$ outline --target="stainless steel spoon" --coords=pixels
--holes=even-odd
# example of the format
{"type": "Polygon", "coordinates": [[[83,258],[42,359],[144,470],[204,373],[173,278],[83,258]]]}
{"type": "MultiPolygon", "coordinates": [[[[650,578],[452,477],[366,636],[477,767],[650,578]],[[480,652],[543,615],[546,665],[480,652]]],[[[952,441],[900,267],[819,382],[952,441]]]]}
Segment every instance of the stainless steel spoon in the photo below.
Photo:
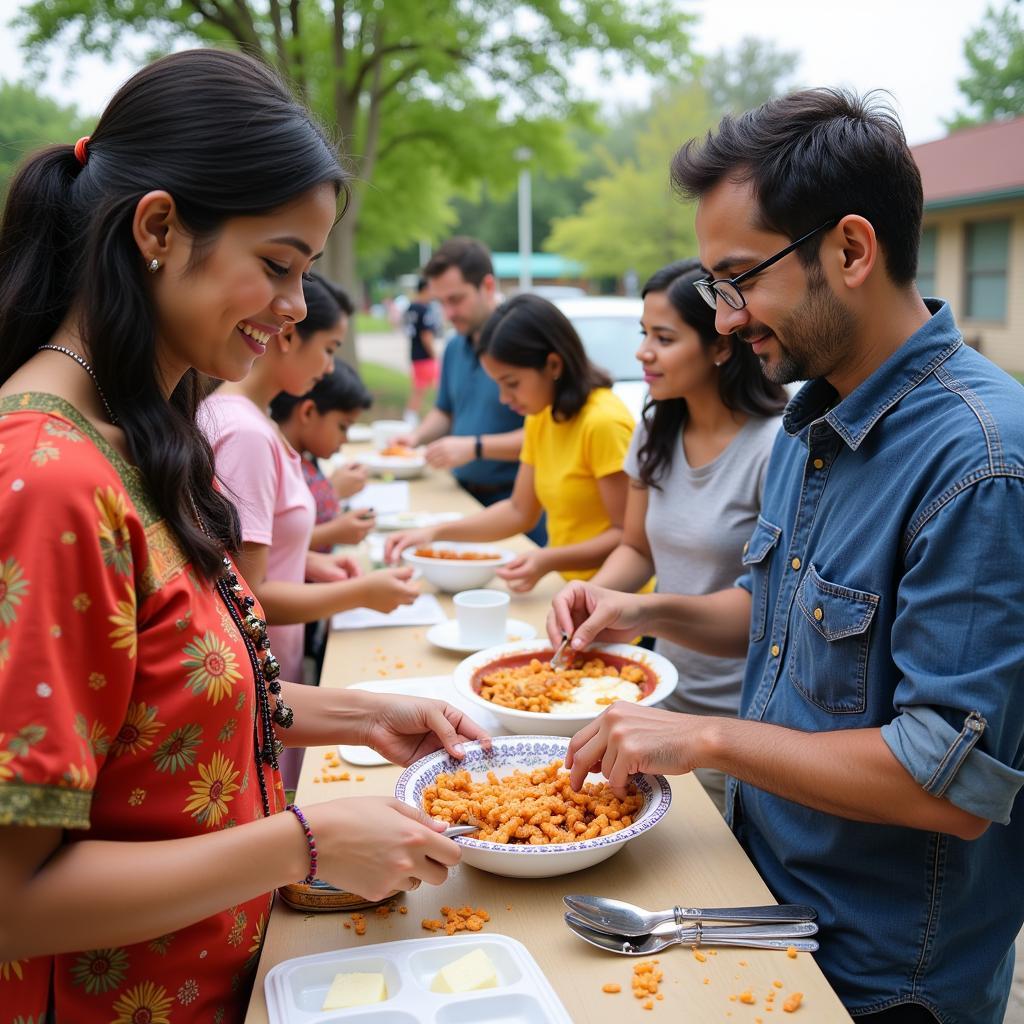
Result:
{"type": "Polygon", "coordinates": [[[480,826],[474,825],[456,825],[446,828],[442,834],[444,837],[453,838],[470,834],[479,831],[480,826]]]}
{"type": "Polygon", "coordinates": [[[564,904],[588,926],[597,930],[624,936],[638,936],[647,935],[666,923],[678,925],[706,920],[772,924],[811,921],[816,918],[816,911],[809,906],[795,905],[777,905],[746,907],[712,908],[676,907],[661,911],[649,911],[625,902],[600,896],[580,895],[563,896],[564,904]]]}
{"type": "Polygon", "coordinates": [[[565,914],[566,925],[578,936],[596,947],[620,954],[634,956],[648,956],[659,952],[674,944],[690,946],[710,945],[715,946],[732,946],[784,950],[791,948],[804,952],[816,952],[819,947],[817,941],[804,937],[817,932],[817,926],[810,922],[788,925],[766,925],[758,927],[705,927],[699,924],[689,927],[675,927],[667,932],[638,936],[613,935],[590,928],[570,914],[565,914]],[[796,929],[814,929],[809,931],[796,929]]]}

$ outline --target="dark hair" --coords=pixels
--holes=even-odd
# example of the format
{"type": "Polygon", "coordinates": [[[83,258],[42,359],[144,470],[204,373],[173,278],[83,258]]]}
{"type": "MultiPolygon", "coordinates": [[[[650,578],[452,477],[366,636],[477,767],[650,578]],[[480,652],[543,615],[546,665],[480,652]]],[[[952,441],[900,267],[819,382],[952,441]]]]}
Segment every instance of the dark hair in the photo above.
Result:
{"type": "Polygon", "coordinates": [[[89,140],[85,165],[81,165],[71,144],[52,146],[27,159],[10,185],[0,233],[0,381],[6,380],[56,331],[74,306],[83,342],[102,389],[124,431],[131,459],[138,466],[159,513],[170,523],[186,555],[208,579],[220,572],[223,549],[238,550],[238,518],[231,503],[214,489],[214,456],[194,417],[205,389],[195,369],[188,370],[167,400],[157,373],[155,314],[144,279],[144,263],[131,229],[139,198],[152,189],[172,194],[180,220],[193,235],[192,271],[198,266],[222,225],[232,217],[262,215],[280,207],[318,185],[330,183],[338,193],[347,192],[345,175],[326,136],[268,67],[242,54],[210,49],[177,52],[148,65],[126,82],[108,104],[89,140]],[[212,537],[207,537],[193,521],[190,498],[194,500],[212,537]]]}
{"type": "Polygon", "coordinates": [[[420,276],[417,280],[416,289],[417,293],[424,291],[428,286],[428,281],[426,277],[420,276]]]}
{"type": "Polygon", "coordinates": [[[561,311],[549,301],[530,293],[521,293],[506,301],[491,315],[482,328],[477,351],[509,365],[539,370],[545,367],[549,355],[554,353],[561,357],[564,370],[555,382],[551,416],[558,421],[570,420],[583,408],[595,388],[611,387],[612,381],[606,372],[590,362],[579,336],[571,323],[561,311]]]}
{"type": "Polygon", "coordinates": [[[333,411],[350,412],[359,409],[369,409],[373,403],[373,398],[357,372],[347,364],[337,360],[333,371],[324,377],[304,396],[296,396],[281,391],[270,403],[270,413],[273,419],[280,423],[286,422],[298,405],[308,399],[313,401],[320,415],[333,411]]]}
{"type": "Polygon", "coordinates": [[[342,315],[351,316],[354,311],[354,305],[344,290],[318,274],[310,273],[303,280],[303,293],[307,311],[305,318],[295,326],[301,341],[308,341],[316,332],[333,328],[342,315]]]}
{"type": "MultiPolygon", "coordinates": [[[[688,142],[676,153],[671,166],[672,184],[688,198],[698,198],[723,180],[750,184],[758,202],[762,227],[794,239],[833,219],[856,213],[871,222],[880,243],[889,277],[898,285],[911,285],[916,275],[923,205],[921,177],[896,114],[871,93],[862,98],[847,90],[821,88],[798,92],[768,102],[737,117],[725,115],[715,133],[688,142]]],[[[804,265],[816,264],[821,238],[817,235],[797,251],[804,265]]]]}
{"type": "MultiPolygon", "coordinates": [[[[731,356],[720,366],[718,382],[720,399],[726,408],[752,417],[771,417],[781,413],[787,401],[787,394],[784,388],[765,377],[758,360],[749,345],[730,335],[731,356]]],[[[683,321],[695,330],[702,345],[707,349],[722,339],[715,326],[715,312],[700,296],[692,284],[707,276],[698,259],[687,259],[672,263],[656,272],[644,285],[642,297],[652,293],[664,294],[683,321]]],[[[687,401],[682,397],[657,401],[648,397],[643,410],[647,436],[638,451],[639,477],[644,486],[659,487],[658,480],[669,471],[680,444],[680,436],[688,418],[687,401]]]]}
{"type": "Polygon", "coordinates": [[[485,277],[494,273],[493,265],[490,252],[484,244],[470,237],[460,236],[446,241],[433,253],[423,270],[423,276],[429,280],[440,276],[453,267],[457,267],[461,272],[464,279],[478,289],[485,277]]]}

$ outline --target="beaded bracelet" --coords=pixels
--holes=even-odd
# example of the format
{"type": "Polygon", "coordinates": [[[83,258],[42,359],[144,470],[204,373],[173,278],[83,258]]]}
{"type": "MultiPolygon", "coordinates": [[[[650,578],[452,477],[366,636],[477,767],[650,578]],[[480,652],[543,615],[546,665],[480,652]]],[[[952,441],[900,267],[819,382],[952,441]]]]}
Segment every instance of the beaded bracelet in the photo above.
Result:
{"type": "Polygon", "coordinates": [[[309,850],[310,858],[309,872],[301,884],[311,885],[317,875],[317,850],[314,836],[306,818],[298,806],[289,803],[285,809],[293,813],[302,827],[309,850]]]}

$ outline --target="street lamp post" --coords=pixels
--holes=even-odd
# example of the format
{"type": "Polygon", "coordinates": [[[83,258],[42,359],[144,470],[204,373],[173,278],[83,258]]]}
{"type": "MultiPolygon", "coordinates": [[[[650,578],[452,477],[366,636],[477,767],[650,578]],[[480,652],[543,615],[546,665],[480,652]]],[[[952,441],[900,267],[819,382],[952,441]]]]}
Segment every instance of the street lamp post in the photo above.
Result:
{"type": "Polygon", "coordinates": [[[532,158],[532,151],[526,147],[520,147],[514,152],[515,159],[521,164],[518,183],[518,235],[520,264],[519,269],[519,291],[528,291],[532,286],[531,260],[532,256],[532,215],[531,174],[528,161],[532,158]]]}

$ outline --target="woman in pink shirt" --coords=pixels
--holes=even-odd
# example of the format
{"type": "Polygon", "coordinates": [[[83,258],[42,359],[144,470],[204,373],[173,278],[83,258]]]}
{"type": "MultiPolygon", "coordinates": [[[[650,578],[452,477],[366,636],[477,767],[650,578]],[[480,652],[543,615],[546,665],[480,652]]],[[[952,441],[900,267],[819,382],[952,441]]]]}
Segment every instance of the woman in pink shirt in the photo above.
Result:
{"type": "Polygon", "coordinates": [[[302,680],[303,625],[353,607],[367,607],[386,612],[416,599],[418,589],[410,580],[412,570],[383,570],[361,576],[349,559],[309,551],[315,519],[315,503],[303,476],[300,457],[268,414],[269,403],[280,392],[303,396],[333,367],[334,354],[344,336],[347,318],[328,285],[315,275],[308,275],[302,286],[308,312],[305,319],[268,338],[265,353],[242,381],[224,383],[203,403],[200,422],[214,450],[217,477],[238,510],[243,543],[237,559],[242,574],[265,610],[274,651],[280,661],[283,679],[302,680]]]}

